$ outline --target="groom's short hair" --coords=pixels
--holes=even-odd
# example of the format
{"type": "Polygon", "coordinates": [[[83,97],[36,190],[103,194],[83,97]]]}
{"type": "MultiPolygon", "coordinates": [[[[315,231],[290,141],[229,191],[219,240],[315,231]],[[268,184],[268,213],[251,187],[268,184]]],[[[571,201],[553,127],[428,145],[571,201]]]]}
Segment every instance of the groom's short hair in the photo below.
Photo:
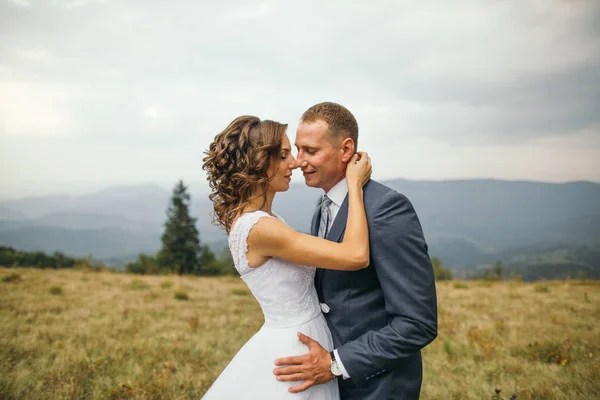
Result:
{"type": "Polygon", "coordinates": [[[339,104],[331,102],[324,102],[314,105],[304,112],[300,120],[302,122],[313,122],[320,119],[324,121],[328,124],[328,132],[330,136],[334,141],[339,142],[347,138],[351,138],[354,142],[355,146],[355,152],[358,147],[358,124],[353,114],[346,108],[339,104]]]}

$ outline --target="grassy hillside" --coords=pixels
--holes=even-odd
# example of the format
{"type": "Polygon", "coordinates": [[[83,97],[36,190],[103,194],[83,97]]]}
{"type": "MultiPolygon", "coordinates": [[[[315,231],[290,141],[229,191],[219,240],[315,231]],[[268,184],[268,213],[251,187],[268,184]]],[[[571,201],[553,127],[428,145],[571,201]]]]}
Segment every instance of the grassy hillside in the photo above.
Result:
{"type": "MultiPolygon", "coordinates": [[[[234,278],[215,278],[142,276],[74,270],[0,269],[0,399],[199,399],[237,350],[262,325],[262,313],[241,280],[234,278]]],[[[600,397],[600,387],[597,383],[600,368],[600,282],[563,282],[532,283],[438,282],[439,312],[439,338],[424,350],[424,372],[423,399],[490,399],[499,388],[502,400],[516,393],[519,399],[587,399],[600,397]]]]}

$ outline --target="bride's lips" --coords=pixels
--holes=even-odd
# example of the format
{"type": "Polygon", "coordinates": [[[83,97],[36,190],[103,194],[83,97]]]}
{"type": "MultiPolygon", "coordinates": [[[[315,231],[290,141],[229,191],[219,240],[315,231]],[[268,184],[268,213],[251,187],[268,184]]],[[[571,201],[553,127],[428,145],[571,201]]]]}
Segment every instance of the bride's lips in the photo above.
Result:
{"type": "Polygon", "coordinates": [[[289,174],[291,175],[286,175],[285,178],[291,181],[291,176],[293,175],[289,174]]]}

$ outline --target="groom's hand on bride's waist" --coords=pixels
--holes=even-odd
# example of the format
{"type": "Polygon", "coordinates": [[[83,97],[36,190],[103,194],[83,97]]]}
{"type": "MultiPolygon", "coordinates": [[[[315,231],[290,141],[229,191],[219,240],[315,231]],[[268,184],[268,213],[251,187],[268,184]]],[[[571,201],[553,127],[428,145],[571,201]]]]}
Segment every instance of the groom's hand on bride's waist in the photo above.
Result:
{"type": "Polygon", "coordinates": [[[296,393],[301,392],[316,384],[322,384],[327,382],[335,377],[331,372],[331,357],[328,351],[323,348],[318,342],[305,335],[298,333],[298,337],[300,341],[309,347],[309,352],[305,355],[280,358],[274,361],[278,367],[274,369],[274,373],[278,381],[304,381],[302,384],[288,388],[290,393],[296,393]]]}

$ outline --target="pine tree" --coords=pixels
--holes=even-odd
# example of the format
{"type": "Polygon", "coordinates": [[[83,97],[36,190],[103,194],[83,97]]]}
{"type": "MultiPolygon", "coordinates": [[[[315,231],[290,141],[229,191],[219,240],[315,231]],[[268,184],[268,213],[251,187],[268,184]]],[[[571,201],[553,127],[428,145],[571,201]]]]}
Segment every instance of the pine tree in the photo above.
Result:
{"type": "Polygon", "coordinates": [[[200,244],[199,233],[195,225],[196,219],[191,217],[189,212],[190,198],[187,188],[181,179],[174,187],[173,192],[167,212],[168,219],[165,224],[165,230],[161,238],[162,242],[162,248],[158,255],[159,262],[163,268],[174,270],[179,274],[200,273],[200,259],[202,251],[200,244]]]}

